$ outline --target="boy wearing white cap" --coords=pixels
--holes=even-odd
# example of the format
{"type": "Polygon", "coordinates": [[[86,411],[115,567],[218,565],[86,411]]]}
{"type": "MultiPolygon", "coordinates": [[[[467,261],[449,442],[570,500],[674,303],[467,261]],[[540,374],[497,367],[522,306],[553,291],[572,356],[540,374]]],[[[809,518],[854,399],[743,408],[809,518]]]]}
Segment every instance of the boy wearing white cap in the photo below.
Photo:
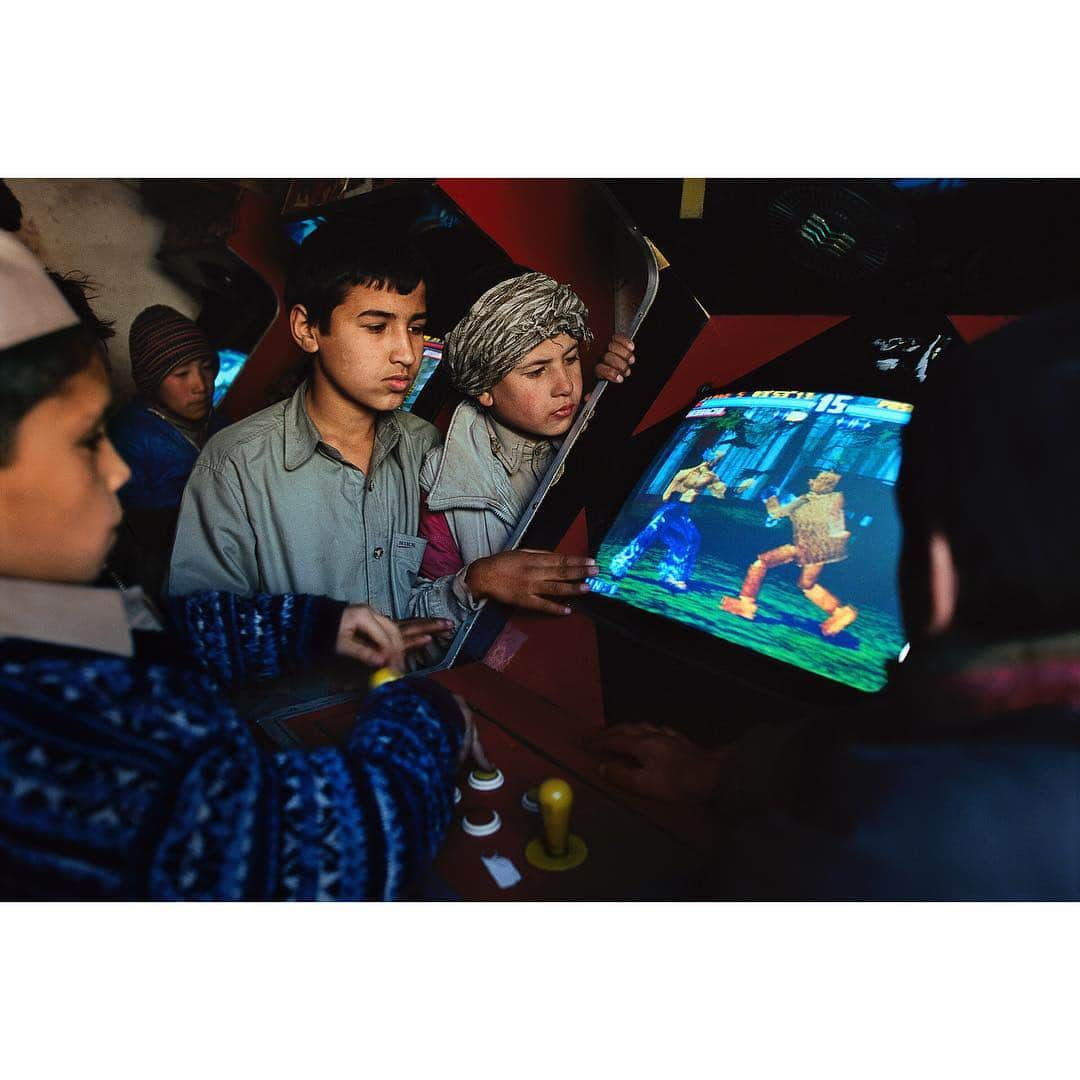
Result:
{"type": "Polygon", "coordinates": [[[0,232],[0,747],[0,898],[284,898],[397,897],[417,889],[449,823],[454,767],[469,749],[484,766],[470,719],[444,689],[424,679],[399,680],[372,692],[344,749],[265,754],[224,699],[224,688],[333,651],[370,665],[402,665],[407,647],[394,624],[367,607],[303,595],[239,597],[203,591],[172,605],[173,629],[134,632],[120,592],[86,587],[98,574],[121,515],[117,494],[130,473],[103,429],[110,388],[97,344],[26,249],[0,232]]]}

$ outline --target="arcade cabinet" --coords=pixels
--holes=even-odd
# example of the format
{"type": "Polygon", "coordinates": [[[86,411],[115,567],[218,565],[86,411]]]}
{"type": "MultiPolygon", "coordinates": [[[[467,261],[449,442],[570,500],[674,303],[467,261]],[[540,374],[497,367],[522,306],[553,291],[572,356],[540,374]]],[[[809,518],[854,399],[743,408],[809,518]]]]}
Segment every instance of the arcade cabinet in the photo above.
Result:
{"type": "MultiPolygon", "coordinates": [[[[560,274],[588,297],[599,342],[616,327],[635,336],[638,360],[632,380],[592,394],[511,543],[597,557],[601,571],[570,617],[550,618],[486,606],[462,627],[431,676],[468,700],[496,772],[462,774],[455,792],[455,819],[437,867],[451,894],[468,899],[660,899],[724,895],[711,858],[724,827],[720,815],[631,797],[605,784],[585,748],[586,738],[606,724],[641,721],[670,725],[707,747],[795,719],[825,722],[840,715],[871,717],[888,695],[889,672],[907,652],[894,587],[900,532],[892,495],[900,460],[900,433],[938,364],[1000,319],[949,318],[938,311],[882,305],[857,315],[711,314],[607,191],[585,183],[486,182],[490,203],[465,182],[442,182],[437,195],[463,220],[473,199],[472,228],[494,205],[507,214],[505,256],[560,276],[559,232],[528,233],[527,222],[589,220],[588,233],[574,232],[566,247],[586,246],[579,263],[588,288],[572,272],[560,274]],[[542,209],[530,217],[522,212],[527,197],[542,209]]],[[[277,745],[320,745],[344,739],[356,707],[356,694],[287,706],[259,719],[264,734],[277,745]]],[[[423,391],[415,405],[437,421],[448,407],[423,391]]]]}

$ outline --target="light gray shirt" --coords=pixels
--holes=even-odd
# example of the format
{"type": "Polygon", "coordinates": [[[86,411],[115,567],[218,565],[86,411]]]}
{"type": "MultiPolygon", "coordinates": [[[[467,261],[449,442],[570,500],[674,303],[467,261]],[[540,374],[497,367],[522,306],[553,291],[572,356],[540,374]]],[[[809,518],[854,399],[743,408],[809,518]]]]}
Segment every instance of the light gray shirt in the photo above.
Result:
{"type": "Polygon", "coordinates": [[[181,595],[207,588],[247,595],[297,593],[322,595],[352,603],[365,602],[393,618],[407,617],[411,590],[427,543],[418,536],[420,494],[418,476],[424,456],[442,441],[438,431],[429,422],[400,411],[381,414],[377,420],[374,449],[367,474],[345,460],[337,450],[323,442],[305,407],[306,382],[289,398],[227,428],[211,438],[198,458],[183,496],[167,587],[168,595],[181,595]]]}
{"type": "Polygon", "coordinates": [[[557,451],[559,443],[547,438],[530,439],[498,422],[486,411],[485,419],[492,437],[491,446],[493,455],[505,469],[512,488],[519,499],[514,516],[517,520],[524,512],[557,451]]]}
{"type": "Polygon", "coordinates": [[[459,623],[480,606],[463,581],[470,563],[501,551],[534,494],[560,444],[549,439],[531,440],[494,421],[486,410],[469,398],[458,405],[450,421],[445,443],[427,455],[419,481],[427,496],[428,509],[443,513],[464,564],[462,571],[432,580],[420,579],[413,593],[411,610],[415,616],[447,618],[459,623]]]}

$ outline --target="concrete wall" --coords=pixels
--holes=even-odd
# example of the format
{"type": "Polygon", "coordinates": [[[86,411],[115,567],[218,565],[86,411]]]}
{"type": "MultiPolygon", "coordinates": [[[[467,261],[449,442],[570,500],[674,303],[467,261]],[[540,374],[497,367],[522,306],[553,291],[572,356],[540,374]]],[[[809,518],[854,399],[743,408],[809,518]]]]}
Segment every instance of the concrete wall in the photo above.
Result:
{"type": "Polygon", "coordinates": [[[20,234],[50,269],[63,273],[78,271],[95,281],[99,298],[90,302],[99,317],[115,320],[116,337],[110,340],[110,358],[118,391],[125,395],[133,393],[128,352],[128,331],[136,315],[149,304],[164,303],[193,318],[198,314],[198,299],[164,274],[156,258],[165,224],[143,208],[135,182],[114,180],[6,180],[23,207],[23,227],[20,234]]]}

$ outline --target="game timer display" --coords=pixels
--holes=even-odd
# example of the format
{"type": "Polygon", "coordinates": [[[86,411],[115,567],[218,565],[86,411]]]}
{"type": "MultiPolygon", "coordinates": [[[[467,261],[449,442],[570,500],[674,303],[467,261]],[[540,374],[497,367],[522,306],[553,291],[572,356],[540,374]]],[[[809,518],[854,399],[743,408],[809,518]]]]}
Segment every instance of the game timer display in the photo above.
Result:
{"type": "Polygon", "coordinates": [[[705,396],[695,403],[640,478],[604,536],[597,553],[600,573],[589,582],[593,595],[645,611],[862,691],[875,692],[886,684],[886,663],[897,660],[905,641],[895,584],[901,529],[893,495],[901,458],[901,433],[912,412],[911,404],[874,397],[823,391],[759,389],[705,396]]]}

